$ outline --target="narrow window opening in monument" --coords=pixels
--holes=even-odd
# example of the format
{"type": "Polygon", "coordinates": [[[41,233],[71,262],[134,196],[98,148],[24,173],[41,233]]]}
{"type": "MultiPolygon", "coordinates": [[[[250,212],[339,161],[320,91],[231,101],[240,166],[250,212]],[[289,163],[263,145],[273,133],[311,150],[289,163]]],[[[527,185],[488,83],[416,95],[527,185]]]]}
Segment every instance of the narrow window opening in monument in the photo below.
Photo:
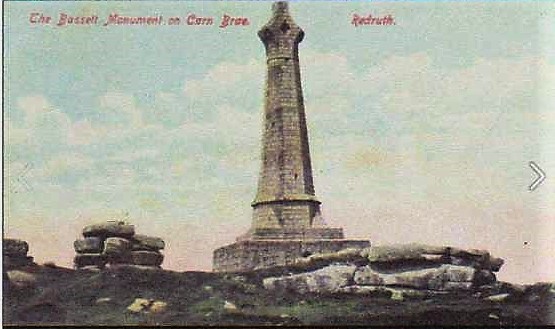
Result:
{"type": "Polygon", "coordinates": [[[287,33],[287,32],[290,28],[289,23],[288,25],[286,21],[285,21],[281,24],[280,29],[283,33],[287,33]]]}
{"type": "Polygon", "coordinates": [[[294,175],[294,179],[297,180],[298,179],[298,175],[296,172],[294,175]]]}

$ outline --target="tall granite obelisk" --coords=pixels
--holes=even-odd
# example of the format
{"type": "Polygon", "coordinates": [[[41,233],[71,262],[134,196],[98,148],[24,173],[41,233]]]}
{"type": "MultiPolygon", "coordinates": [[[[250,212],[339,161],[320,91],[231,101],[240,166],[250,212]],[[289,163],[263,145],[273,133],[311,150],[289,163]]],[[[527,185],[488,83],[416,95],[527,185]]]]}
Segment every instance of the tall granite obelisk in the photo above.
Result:
{"type": "Polygon", "coordinates": [[[251,229],[234,244],[217,249],[214,253],[214,271],[238,271],[292,263],[300,257],[319,252],[330,252],[349,247],[367,247],[370,241],[358,240],[344,240],[342,229],[325,227],[320,215],[320,204],[315,195],[313,181],[306,120],[300,74],[298,47],[304,36],[303,30],[295,24],[288,10],[288,3],[279,1],[273,4],[273,15],[269,22],[257,33],[266,48],[267,74],[266,78],[264,116],[262,140],[261,167],[256,197],[252,203],[253,216],[251,229]]]}
{"type": "Polygon", "coordinates": [[[342,229],[312,229],[320,217],[320,202],[316,199],[314,190],[306,121],[300,74],[298,47],[304,36],[303,30],[295,24],[288,11],[287,2],[276,2],[273,6],[273,17],[258,33],[266,49],[267,70],[261,159],[262,161],[256,198],[253,202],[253,222],[251,231],[247,234],[246,238],[281,238],[288,239],[309,237],[318,238],[343,238],[342,229]]]}

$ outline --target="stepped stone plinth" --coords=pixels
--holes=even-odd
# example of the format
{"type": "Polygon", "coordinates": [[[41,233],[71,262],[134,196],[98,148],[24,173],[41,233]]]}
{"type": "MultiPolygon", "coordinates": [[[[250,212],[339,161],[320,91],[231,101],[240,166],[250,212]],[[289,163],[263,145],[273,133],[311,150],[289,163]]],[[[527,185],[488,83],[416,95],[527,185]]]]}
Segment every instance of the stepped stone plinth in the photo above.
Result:
{"type": "Polygon", "coordinates": [[[369,246],[369,241],[361,240],[329,239],[306,240],[298,239],[286,240],[281,239],[277,240],[244,240],[219,248],[214,251],[214,264],[219,266],[215,270],[219,272],[233,272],[248,271],[295,264],[300,259],[316,254],[323,254],[337,252],[350,248],[360,249],[369,246]]]}

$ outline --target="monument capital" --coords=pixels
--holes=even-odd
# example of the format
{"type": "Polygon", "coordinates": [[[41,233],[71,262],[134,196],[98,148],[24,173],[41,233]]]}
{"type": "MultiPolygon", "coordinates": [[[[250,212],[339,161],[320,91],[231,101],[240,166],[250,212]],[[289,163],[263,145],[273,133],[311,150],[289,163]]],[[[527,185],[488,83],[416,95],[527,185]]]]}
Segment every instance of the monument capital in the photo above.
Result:
{"type": "Polygon", "coordinates": [[[273,14],[269,22],[260,29],[258,33],[259,37],[266,47],[268,59],[275,57],[290,57],[294,55],[296,56],[298,44],[304,39],[304,31],[295,23],[288,10],[288,3],[284,1],[280,1],[273,4],[272,8],[273,14]]]}

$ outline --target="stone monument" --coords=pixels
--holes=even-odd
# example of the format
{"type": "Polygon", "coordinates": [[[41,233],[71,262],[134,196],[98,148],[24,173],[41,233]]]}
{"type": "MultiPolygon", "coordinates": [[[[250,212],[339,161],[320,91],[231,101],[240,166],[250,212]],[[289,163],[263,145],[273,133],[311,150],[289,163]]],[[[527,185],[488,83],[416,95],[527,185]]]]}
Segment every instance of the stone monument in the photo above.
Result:
{"type": "Polygon", "coordinates": [[[264,118],[262,140],[261,167],[256,197],[252,203],[253,211],[252,226],[247,233],[239,237],[235,243],[220,248],[214,251],[213,267],[215,271],[245,271],[267,267],[291,264],[300,258],[316,253],[334,252],[347,248],[362,248],[370,246],[370,242],[366,240],[345,240],[342,229],[326,227],[321,217],[320,208],[320,201],[316,198],[313,181],[305,112],[302,92],[298,51],[298,44],[303,40],[304,32],[293,20],[289,13],[287,1],[273,3],[273,17],[257,34],[266,48],[267,76],[265,90],[264,118]]]}

